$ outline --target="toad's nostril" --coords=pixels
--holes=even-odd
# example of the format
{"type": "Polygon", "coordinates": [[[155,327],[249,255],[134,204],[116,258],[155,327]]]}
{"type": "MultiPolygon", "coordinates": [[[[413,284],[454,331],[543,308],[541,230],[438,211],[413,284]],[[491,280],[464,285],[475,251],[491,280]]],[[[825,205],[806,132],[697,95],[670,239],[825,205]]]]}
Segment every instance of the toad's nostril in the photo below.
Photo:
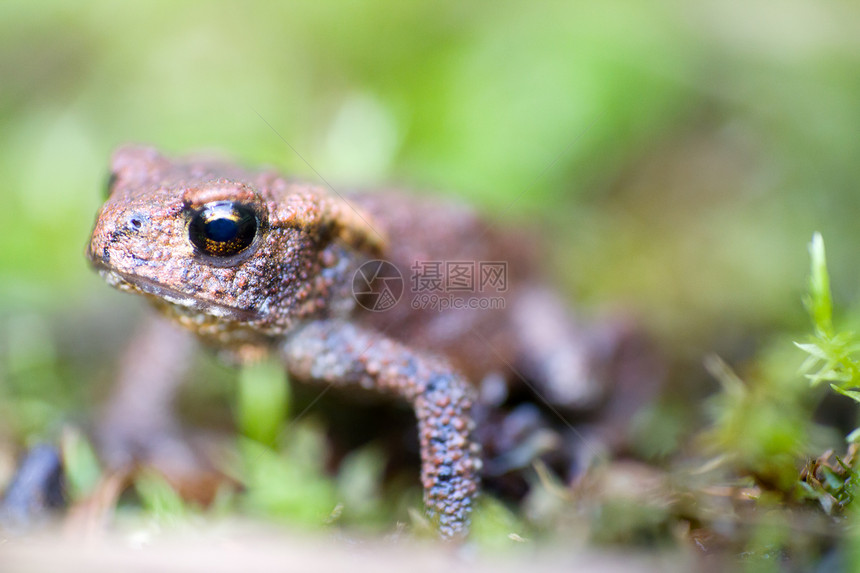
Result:
{"type": "Polygon", "coordinates": [[[140,231],[144,227],[148,220],[145,214],[138,213],[132,213],[127,218],[125,227],[127,231],[133,232],[140,231]]]}
{"type": "Polygon", "coordinates": [[[110,260],[110,253],[107,245],[105,245],[102,250],[102,261],[105,265],[109,264],[110,260]]]}

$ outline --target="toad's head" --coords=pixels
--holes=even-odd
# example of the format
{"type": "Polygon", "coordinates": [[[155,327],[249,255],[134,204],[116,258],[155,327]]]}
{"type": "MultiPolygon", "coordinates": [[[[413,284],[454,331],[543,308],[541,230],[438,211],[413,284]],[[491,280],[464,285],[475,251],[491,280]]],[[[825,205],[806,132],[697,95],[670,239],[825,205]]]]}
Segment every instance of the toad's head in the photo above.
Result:
{"type": "Polygon", "coordinates": [[[383,242],[366,217],[351,205],[316,186],[288,181],[271,171],[249,172],[222,162],[195,158],[172,160],[147,147],[123,147],[114,154],[107,201],[100,210],[87,251],[91,263],[110,284],[122,290],[143,294],[162,310],[204,337],[227,345],[238,339],[256,340],[287,332],[298,320],[326,314],[342,297],[341,288],[356,253],[378,251],[383,242]]]}

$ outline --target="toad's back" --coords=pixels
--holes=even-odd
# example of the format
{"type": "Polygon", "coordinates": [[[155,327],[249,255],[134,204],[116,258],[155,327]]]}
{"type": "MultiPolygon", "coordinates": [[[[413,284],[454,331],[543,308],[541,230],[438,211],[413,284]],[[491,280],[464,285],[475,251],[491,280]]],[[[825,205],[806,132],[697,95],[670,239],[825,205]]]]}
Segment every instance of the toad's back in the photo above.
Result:
{"type": "Polygon", "coordinates": [[[403,295],[399,302],[387,310],[359,312],[364,323],[415,346],[444,354],[475,383],[489,374],[501,374],[513,384],[523,377],[545,389],[546,396],[560,406],[578,409],[588,406],[598,399],[605,385],[597,379],[594,350],[582,332],[576,328],[567,308],[551,290],[543,286],[536,260],[537,247],[532,237],[522,233],[505,231],[488,223],[463,204],[394,191],[351,195],[348,199],[371,216],[371,220],[389,239],[384,258],[396,267],[403,279],[403,295]]]}

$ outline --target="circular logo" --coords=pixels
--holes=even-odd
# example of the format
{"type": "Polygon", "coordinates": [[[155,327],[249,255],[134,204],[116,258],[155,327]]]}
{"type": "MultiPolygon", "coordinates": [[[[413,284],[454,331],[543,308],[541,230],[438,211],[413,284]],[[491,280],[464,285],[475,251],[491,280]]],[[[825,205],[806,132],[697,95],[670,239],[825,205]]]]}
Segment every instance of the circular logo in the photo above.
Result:
{"type": "Polygon", "coordinates": [[[355,299],[359,305],[368,310],[378,312],[389,310],[399,301],[403,294],[404,284],[402,275],[397,267],[388,261],[380,260],[371,260],[361,265],[357,270],[353,278],[352,291],[355,299]]]}

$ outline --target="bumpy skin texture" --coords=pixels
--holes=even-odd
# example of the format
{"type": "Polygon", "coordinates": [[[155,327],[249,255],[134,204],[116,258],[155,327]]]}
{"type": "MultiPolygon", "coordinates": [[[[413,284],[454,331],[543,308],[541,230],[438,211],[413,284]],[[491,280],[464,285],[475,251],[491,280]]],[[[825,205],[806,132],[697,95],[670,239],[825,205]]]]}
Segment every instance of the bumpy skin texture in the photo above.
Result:
{"type": "Polygon", "coordinates": [[[292,379],[358,386],[398,396],[413,405],[418,422],[424,496],[428,512],[444,537],[459,537],[468,530],[469,516],[478,487],[481,462],[472,431],[473,383],[494,376],[527,384],[549,398],[555,407],[572,411],[591,407],[605,397],[591,360],[593,353],[552,293],[535,281],[530,248],[518,236],[494,232],[463,206],[422,200],[394,192],[349,195],[348,201],[315,185],[290,181],[271,171],[252,171],[204,158],[168,159],[149,147],[120,148],[113,157],[109,197],[100,211],[87,252],[92,264],[112,286],[146,296],[160,311],[198,335],[205,342],[240,360],[278,351],[292,379]],[[352,298],[352,278],[361,263],[377,257],[394,263],[408,282],[414,264],[429,261],[502,261],[507,263],[507,284],[499,291],[475,289],[457,294],[463,301],[494,297],[505,302],[492,310],[415,308],[409,295],[387,312],[363,312],[352,298]],[[189,240],[189,222],[195,210],[218,201],[239,202],[254,209],[259,227],[251,246],[235,255],[221,258],[204,254],[189,240]]]}

